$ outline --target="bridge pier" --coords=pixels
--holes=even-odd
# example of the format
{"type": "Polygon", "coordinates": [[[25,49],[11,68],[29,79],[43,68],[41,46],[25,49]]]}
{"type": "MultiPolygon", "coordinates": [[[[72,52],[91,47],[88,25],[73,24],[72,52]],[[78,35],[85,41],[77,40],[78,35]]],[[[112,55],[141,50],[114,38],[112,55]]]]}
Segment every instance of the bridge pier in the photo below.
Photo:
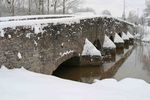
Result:
{"type": "Polygon", "coordinates": [[[80,59],[80,66],[99,66],[103,64],[102,57],[100,56],[90,56],[86,55],[88,56],[81,56],[80,59]]]}
{"type": "Polygon", "coordinates": [[[124,52],[124,43],[115,43],[116,47],[116,53],[119,54],[123,54],[124,52]]]}
{"type": "Polygon", "coordinates": [[[106,62],[111,62],[116,61],[116,48],[111,49],[109,48],[104,48],[103,51],[104,52],[104,56],[103,60],[106,62]]]}
{"type": "Polygon", "coordinates": [[[124,47],[125,49],[129,49],[130,40],[124,40],[124,47]]]}
{"type": "Polygon", "coordinates": [[[134,45],[134,38],[130,38],[129,40],[129,42],[130,40],[129,45],[134,45]]]}

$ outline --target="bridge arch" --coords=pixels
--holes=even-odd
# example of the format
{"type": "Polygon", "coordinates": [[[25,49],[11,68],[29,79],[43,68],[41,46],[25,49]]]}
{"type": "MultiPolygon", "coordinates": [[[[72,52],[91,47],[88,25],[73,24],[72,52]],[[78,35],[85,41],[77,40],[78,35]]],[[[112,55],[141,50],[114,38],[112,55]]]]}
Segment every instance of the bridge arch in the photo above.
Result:
{"type": "Polygon", "coordinates": [[[53,71],[52,75],[59,77],[60,77],[64,78],[62,77],[63,75],[61,74],[66,73],[68,73],[67,70],[64,69],[69,69],[67,68],[71,69],[75,67],[78,67],[80,64],[80,59],[79,55],[76,54],[78,53],[72,53],[70,54],[65,56],[59,59],[61,60],[58,62],[56,62],[60,64],[57,64],[57,66],[55,70],[53,71]]]}
{"type": "Polygon", "coordinates": [[[70,64],[71,67],[71,64],[73,65],[74,64],[76,63],[77,65],[78,61],[77,60],[79,59],[79,54],[77,52],[72,52],[67,54],[57,59],[55,64],[56,67],[55,67],[55,70],[52,71],[55,72],[59,67],[64,66],[64,63],[66,65],[67,64],[69,65],[70,64]],[[74,61],[74,62],[73,62],[74,61]],[[77,62],[76,61],[77,61],[77,62]],[[69,63],[70,62],[70,63],[69,63]]]}
{"type": "Polygon", "coordinates": [[[102,48],[102,47],[101,43],[99,39],[96,39],[93,43],[94,46],[99,50],[103,49],[102,48]]]}

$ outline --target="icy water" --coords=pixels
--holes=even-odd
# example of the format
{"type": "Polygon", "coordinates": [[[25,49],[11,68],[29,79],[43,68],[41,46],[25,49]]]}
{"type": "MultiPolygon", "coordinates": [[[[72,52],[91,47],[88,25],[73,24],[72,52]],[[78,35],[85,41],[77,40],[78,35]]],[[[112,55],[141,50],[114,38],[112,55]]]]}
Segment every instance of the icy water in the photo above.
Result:
{"type": "Polygon", "coordinates": [[[110,78],[114,78],[118,80],[120,80],[126,78],[137,78],[142,79],[150,83],[150,43],[141,43],[143,44],[138,44],[135,49],[134,49],[132,53],[127,59],[126,61],[122,60],[119,62],[123,63],[122,66],[116,65],[118,66],[107,67],[114,64],[113,62],[111,63],[105,64],[102,66],[67,66],[66,64],[62,64],[54,73],[53,75],[63,78],[72,80],[79,81],[87,83],[92,83],[94,79],[101,79],[110,78]]]}

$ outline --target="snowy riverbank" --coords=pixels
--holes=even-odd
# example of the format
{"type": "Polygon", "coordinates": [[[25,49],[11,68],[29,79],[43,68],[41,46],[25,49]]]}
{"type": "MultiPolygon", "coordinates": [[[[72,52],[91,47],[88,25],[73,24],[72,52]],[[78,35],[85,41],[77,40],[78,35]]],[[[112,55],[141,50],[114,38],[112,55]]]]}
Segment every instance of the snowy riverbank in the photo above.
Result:
{"type": "Polygon", "coordinates": [[[32,72],[30,72],[22,68],[21,69],[17,69],[9,70],[4,67],[3,66],[0,70],[0,100],[101,100],[99,99],[106,100],[149,100],[150,98],[150,94],[149,96],[150,90],[150,84],[147,83],[141,80],[133,79],[125,79],[121,81],[117,82],[117,81],[113,79],[109,79],[100,81],[96,80],[94,84],[88,84],[77,82],[62,79],[52,76],[48,75],[44,75],[32,72]]]}

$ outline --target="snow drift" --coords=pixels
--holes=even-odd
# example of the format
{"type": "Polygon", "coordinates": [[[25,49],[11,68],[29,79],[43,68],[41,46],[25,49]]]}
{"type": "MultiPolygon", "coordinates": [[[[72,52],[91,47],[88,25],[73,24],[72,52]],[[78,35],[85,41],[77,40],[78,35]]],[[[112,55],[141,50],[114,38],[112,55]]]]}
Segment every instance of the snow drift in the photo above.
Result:
{"type": "Polygon", "coordinates": [[[105,100],[149,100],[150,98],[150,94],[149,96],[150,90],[150,84],[149,84],[144,81],[136,79],[125,79],[121,81],[117,82],[117,81],[113,79],[109,79],[103,80],[101,81],[97,80],[92,84],[88,84],[77,82],[62,79],[52,76],[48,75],[44,75],[32,72],[30,72],[24,69],[25,68],[9,70],[3,66],[0,70],[0,100],[96,100],[100,99],[105,100]]]}

